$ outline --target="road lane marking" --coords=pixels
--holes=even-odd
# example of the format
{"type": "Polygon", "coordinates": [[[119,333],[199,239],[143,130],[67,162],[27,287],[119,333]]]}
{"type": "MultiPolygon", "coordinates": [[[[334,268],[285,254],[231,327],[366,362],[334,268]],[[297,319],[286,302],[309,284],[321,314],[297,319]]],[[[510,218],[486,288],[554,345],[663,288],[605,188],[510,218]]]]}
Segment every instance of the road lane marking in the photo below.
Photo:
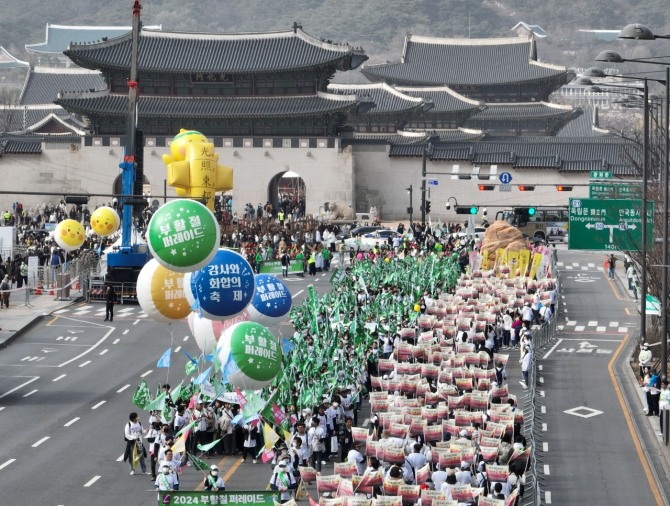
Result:
{"type": "Polygon", "coordinates": [[[544,467],[544,475],[547,476],[551,474],[550,471],[550,466],[545,464],[544,467]]]}
{"type": "Polygon", "coordinates": [[[545,432],[547,431],[547,423],[542,423],[542,431],[545,432]]]}
{"type": "Polygon", "coordinates": [[[103,350],[98,354],[102,356],[103,355],[107,353],[108,351],[108,349],[105,349],[103,350]]]}
{"type": "Polygon", "coordinates": [[[599,332],[605,332],[607,329],[607,327],[603,326],[597,326],[596,331],[599,332]]]}
{"type": "Polygon", "coordinates": [[[91,360],[88,360],[79,365],[80,368],[82,368],[86,366],[92,362],[91,360]]]}
{"type": "Polygon", "coordinates": [[[35,393],[38,392],[38,389],[35,389],[27,393],[22,396],[23,397],[25,398],[30,396],[35,393]]]}
{"type": "Polygon", "coordinates": [[[129,329],[127,329],[123,331],[122,335],[127,335],[129,333],[129,329]]]}
{"type": "Polygon", "coordinates": [[[575,326],[577,323],[577,321],[575,320],[569,320],[566,322],[566,326],[575,326]]]}
{"type": "Polygon", "coordinates": [[[539,364],[541,365],[538,365],[538,370],[543,371],[543,365],[539,364]]]}
{"type": "MultiPolygon", "coordinates": [[[[102,338],[92,345],[89,349],[84,351],[80,354],[58,365],[57,367],[63,367],[73,362],[78,360],[98,347],[116,330],[113,327],[108,330],[102,338]]],[[[70,320],[77,321],[82,321],[78,320],[67,318],[70,320]]]]}
{"type": "Polygon", "coordinates": [[[588,321],[587,326],[597,326],[598,322],[599,321],[588,321]]]}
{"type": "Polygon", "coordinates": [[[304,292],[304,288],[303,290],[301,290],[292,295],[292,298],[294,298],[298,296],[299,295],[304,292]]]}
{"type": "Polygon", "coordinates": [[[37,441],[31,446],[34,448],[35,448],[39,446],[50,438],[49,436],[46,436],[37,441]]]}
{"type": "MultiPolygon", "coordinates": [[[[590,338],[589,337],[588,342],[614,342],[618,343],[622,341],[615,339],[606,339],[594,338],[590,338]]],[[[583,342],[586,340],[583,338],[562,338],[562,340],[567,341],[578,341],[583,342]]],[[[614,334],[607,334],[610,335],[616,335],[614,334]]]]}
{"type": "Polygon", "coordinates": [[[136,325],[141,321],[138,319],[134,321],[133,324],[134,325],[136,325]]]}
{"type": "Polygon", "coordinates": [[[546,360],[555,349],[560,345],[563,340],[564,339],[558,339],[554,346],[542,357],[544,361],[545,360],[546,360]]]}
{"type": "Polygon", "coordinates": [[[144,373],[139,377],[144,378],[149,375],[154,371],[152,370],[148,370],[148,371],[144,373]]]}
{"type": "Polygon", "coordinates": [[[548,504],[552,504],[552,500],[551,493],[550,491],[545,491],[545,503],[548,504]]]}
{"type": "Polygon", "coordinates": [[[80,417],[76,417],[74,418],[68,422],[64,424],[64,427],[69,427],[75,423],[79,420],[80,420],[80,417]]]}
{"type": "Polygon", "coordinates": [[[62,379],[68,375],[66,374],[62,374],[52,380],[52,382],[56,382],[60,380],[61,379],[62,379]]]}
{"type": "Polygon", "coordinates": [[[189,339],[189,337],[191,336],[187,335],[183,338],[184,343],[185,342],[189,339]]]}
{"type": "Polygon", "coordinates": [[[41,377],[37,376],[36,376],[31,379],[12,389],[2,395],[0,395],[0,399],[1,399],[9,395],[23,387],[39,379],[41,377]]]}
{"type": "Polygon", "coordinates": [[[609,326],[612,327],[619,327],[619,322],[613,321],[611,322],[609,322],[609,326]]]}
{"type": "Polygon", "coordinates": [[[95,410],[99,407],[106,403],[106,400],[103,400],[91,407],[91,410],[95,410]]]}
{"type": "Polygon", "coordinates": [[[115,339],[112,343],[113,345],[117,344],[120,340],[118,337],[117,339],[115,339]]]}
{"type": "Polygon", "coordinates": [[[84,483],[84,487],[89,487],[92,485],[102,477],[100,475],[96,475],[98,476],[95,476],[85,484],[84,483]]]}
{"type": "Polygon", "coordinates": [[[124,457],[123,453],[121,456],[116,459],[116,462],[122,462],[124,458],[124,457]]]}
{"type": "Polygon", "coordinates": [[[5,406],[1,406],[0,409],[0,411],[3,411],[6,407],[5,406]]]}
{"type": "Polygon", "coordinates": [[[657,505],[662,506],[663,502],[661,494],[657,484],[653,477],[650,467],[634,427],[625,401],[619,385],[616,379],[613,367],[619,355],[628,341],[629,335],[627,334],[621,342],[614,354],[608,365],[608,371],[623,414],[634,444],[639,459],[642,465],[644,474],[646,477],[651,490],[656,500],[657,505]]]}
{"type": "Polygon", "coordinates": [[[181,346],[177,346],[174,351],[176,353],[177,353],[181,350],[181,346]]]}
{"type": "Polygon", "coordinates": [[[0,470],[1,470],[8,466],[17,460],[15,459],[10,459],[0,465],[0,470]]]}
{"type": "Polygon", "coordinates": [[[585,330],[585,326],[576,326],[575,329],[576,332],[583,332],[585,330]]]}
{"type": "Polygon", "coordinates": [[[127,389],[131,386],[130,384],[126,384],[118,390],[117,389],[116,393],[121,393],[127,389]]]}
{"type": "Polygon", "coordinates": [[[548,452],[548,444],[547,442],[543,442],[543,451],[544,453],[548,452]]]}
{"type": "Polygon", "coordinates": [[[541,406],[541,412],[542,414],[546,414],[546,406],[541,406]]]}
{"type": "Polygon", "coordinates": [[[626,333],[628,332],[628,328],[626,327],[619,327],[618,330],[618,332],[622,333],[626,333]]]}

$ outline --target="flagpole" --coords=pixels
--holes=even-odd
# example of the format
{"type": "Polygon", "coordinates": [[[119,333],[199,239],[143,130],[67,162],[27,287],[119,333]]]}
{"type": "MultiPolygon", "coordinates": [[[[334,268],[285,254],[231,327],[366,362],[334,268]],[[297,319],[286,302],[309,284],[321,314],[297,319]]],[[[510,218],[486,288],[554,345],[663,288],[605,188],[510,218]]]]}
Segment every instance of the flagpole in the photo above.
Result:
{"type": "MultiPolygon", "coordinates": [[[[169,384],[169,373],[171,365],[171,359],[168,363],[168,365],[166,375],[166,384],[169,384]]],[[[171,340],[170,349],[172,353],[174,339],[173,334],[174,330],[170,328],[171,340]]],[[[170,322],[169,326],[173,325],[170,322]]]]}

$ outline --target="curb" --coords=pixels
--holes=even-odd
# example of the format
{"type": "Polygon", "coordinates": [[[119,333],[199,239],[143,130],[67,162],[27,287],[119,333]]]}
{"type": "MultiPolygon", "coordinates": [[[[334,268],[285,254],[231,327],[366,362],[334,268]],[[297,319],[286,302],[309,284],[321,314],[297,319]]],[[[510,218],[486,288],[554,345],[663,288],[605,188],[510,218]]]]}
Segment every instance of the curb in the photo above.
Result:
{"type": "Polygon", "coordinates": [[[42,321],[44,319],[50,316],[50,314],[43,314],[38,316],[32,320],[26,325],[20,329],[19,329],[2,342],[0,344],[0,348],[4,348],[8,346],[15,340],[22,335],[42,321]]]}

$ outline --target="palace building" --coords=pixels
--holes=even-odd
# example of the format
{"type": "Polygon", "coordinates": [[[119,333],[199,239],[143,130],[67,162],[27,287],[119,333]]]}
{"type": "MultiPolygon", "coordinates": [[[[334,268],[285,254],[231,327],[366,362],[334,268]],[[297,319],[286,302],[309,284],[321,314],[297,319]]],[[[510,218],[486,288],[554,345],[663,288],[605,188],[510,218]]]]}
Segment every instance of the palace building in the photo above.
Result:
{"type": "MultiPolygon", "coordinates": [[[[590,110],[551,103],[550,95],[575,76],[568,68],[538,62],[534,36],[499,39],[448,39],[407,35],[399,62],[370,63],[363,49],[314,37],[295,24],[290,31],[253,34],[202,34],[144,30],[140,33],[138,128],[143,131],[145,188],[153,195],[163,195],[166,170],[160,158],[180,128],[199,130],[214,142],[222,162],[234,168],[233,211],[241,212],[246,203],[279,202],[280,181],[286,173],[302,179],[308,215],[319,212],[326,202],[343,201],[363,213],[376,206],[384,219],[406,219],[407,186],[421,187],[421,162],[425,156],[429,177],[440,182],[431,188],[433,218],[449,216],[441,203],[456,195],[463,204],[514,205],[520,194],[479,193],[476,179],[496,180],[501,171],[511,172],[515,182],[539,185],[535,193],[522,195],[528,204],[566,204],[565,195],[555,193],[552,184],[575,185],[584,182],[589,170],[611,170],[622,176],[632,175],[638,154],[634,146],[594,126],[590,110]],[[343,73],[339,81],[357,69],[372,82],[365,84],[331,84],[335,72],[343,73]]],[[[127,31],[119,36],[69,44],[63,54],[76,68],[30,69],[13,122],[4,137],[16,151],[17,142],[31,144],[30,170],[18,173],[17,183],[27,177],[26,186],[57,188],[64,193],[110,193],[117,190],[125,139],[131,35],[127,31]]],[[[4,151],[0,167],[24,163],[19,155],[4,151]]],[[[584,189],[576,186],[574,196],[583,195],[584,189]]]]}

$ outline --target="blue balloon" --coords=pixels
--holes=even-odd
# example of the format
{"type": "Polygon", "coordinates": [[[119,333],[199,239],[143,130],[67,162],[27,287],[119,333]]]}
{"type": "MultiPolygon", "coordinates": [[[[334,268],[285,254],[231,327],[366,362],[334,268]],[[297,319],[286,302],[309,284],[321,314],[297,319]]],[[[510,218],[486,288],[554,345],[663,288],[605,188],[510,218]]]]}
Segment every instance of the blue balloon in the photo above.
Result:
{"type": "Polygon", "coordinates": [[[199,274],[193,276],[192,280],[202,316],[214,320],[223,320],[241,313],[247,306],[251,300],[254,293],[255,286],[253,270],[247,260],[239,254],[231,250],[219,249],[211,262],[205,267],[199,270],[199,274]]]}
{"type": "Polygon", "coordinates": [[[272,325],[289,313],[292,305],[292,297],[287,285],[281,280],[274,275],[262,274],[255,275],[255,289],[253,297],[250,304],[247,309],[251,317],[251,321],[259,323],[266,326],[272,325]]]}

